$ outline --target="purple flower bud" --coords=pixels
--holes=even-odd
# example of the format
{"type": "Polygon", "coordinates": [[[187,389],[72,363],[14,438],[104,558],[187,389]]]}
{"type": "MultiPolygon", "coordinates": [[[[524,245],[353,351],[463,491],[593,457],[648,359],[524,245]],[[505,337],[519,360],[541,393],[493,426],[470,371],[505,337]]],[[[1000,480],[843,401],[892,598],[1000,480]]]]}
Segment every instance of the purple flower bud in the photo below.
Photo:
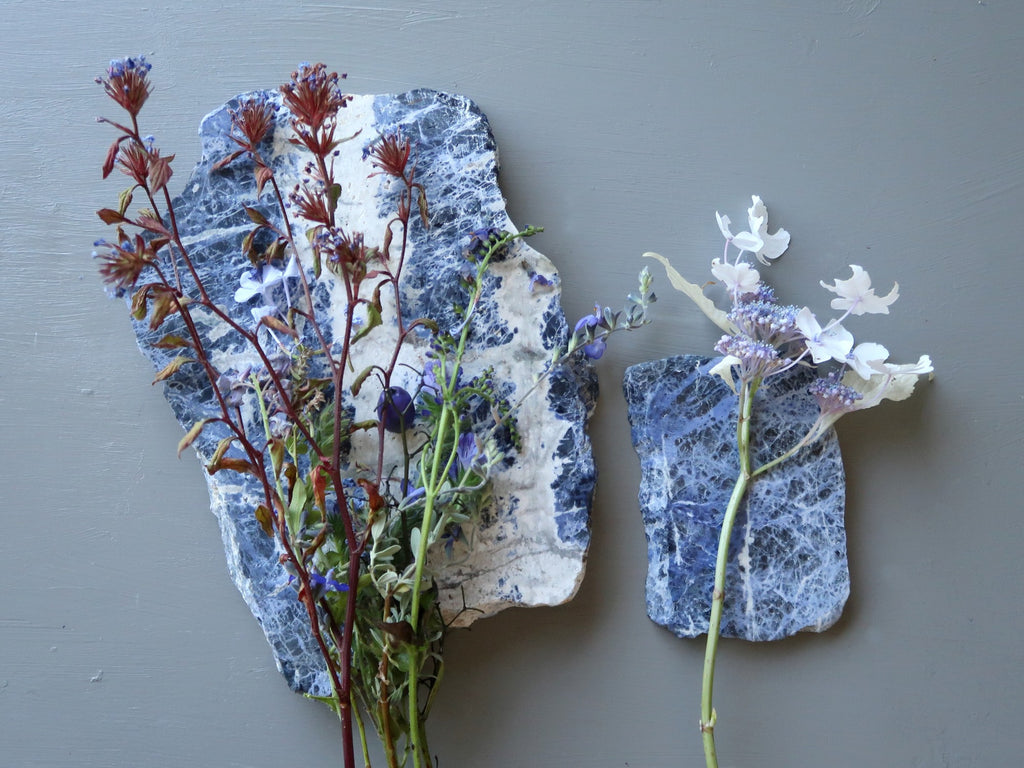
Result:
{"type": "Polygon", "coordinates": [[[387,431],[394,433],[401,433],[413,425],[415,411],[412,398],[408,392],[400,387],[392,386],[381,392],[376,409],[378,417],[387,431]]]}

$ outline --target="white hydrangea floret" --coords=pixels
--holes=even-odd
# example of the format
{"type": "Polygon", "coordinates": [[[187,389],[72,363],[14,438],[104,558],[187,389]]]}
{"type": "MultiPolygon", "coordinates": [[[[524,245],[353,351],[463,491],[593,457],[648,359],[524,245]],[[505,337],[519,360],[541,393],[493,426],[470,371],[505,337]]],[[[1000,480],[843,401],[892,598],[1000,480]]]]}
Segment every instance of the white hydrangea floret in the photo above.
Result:
{"type": "Polygon", "coordinates": [[[933,368],[929,355],[922,355],[916,364],[892,364],[873,360],[870,365],[877,371],[869,379],[863,379],[854,371],[847,372],[841,382],[863,395],[861,399],[856,402],[850,410],[861,410],[875,406],[884,400],[899,401],[906,399],[912,394],[919,375],[933,373],[933,368]]]}
{"type": "Polygon", "coordinates": [[[806,345],[814,363],[818,364],[831,359],[845,363],[853,347],[854,340],[852,334],[839,323],[830,324],[826,329],[821,326],[810,309],[805,306],[796,316],[796,326],[804,337],[806,345]]]}
{"type": "Polygon", "coordinates": [[[719,214],[716,210],[716,218],[721,232],[728,242],[735,246],[741,251],[747,251],[756,253],[762,249],[764,245],[763,240],[755,234],[760,225],[761,221],[751,221],[751,231],[745,231],[734,235],[731,231],[731,221],[729,217],[719,214]]]}
{"type": "Polygon", "coordinates": [[[892,290],[884,297],[877,296],[871,285],[870,275],[861,267],[857,265],[850,265],[852,277],[846,280],[836,279],[834,286],[821,281],[820,285],[830,291],[837,294],[839,298],[833,299],[831,305],[832,309],[846,311],[853,315],[872,314],[889,314],[888,307],[899,298],[898,283],[894,283],[892,290]]]}
{"type": "Polygon", "coordinates": [[[759,196],[753,195],[752,200],[752,205],[748,210],[748,217],[751,230],[763,244],[755,252],[755,256],[763,264],[768,265],[770,260],[778,258],[786,251],[790,242],[790,234],[784,229],[780,228],[773,234],[767,233],[767,220],[768,216],[766,207],[759,196]]]}
{"type": "Polygon", "coordinates": [[[846,362],[862,379],[867,380],[877,372],[871,365],[876,362],[883,362],[888,358],[889,352],[883,345],[871,342],[857,344],[848,356],[846,362]]]}
{"type": "Polygon", "coordinates": [[[734,296],[753,293],[757,290],[760,280],[759,272],[744,262],[740,262],[734,265],[716,258],[712,262],[711,272],[717,278],[723,282],[730,293],[734,296]]]}

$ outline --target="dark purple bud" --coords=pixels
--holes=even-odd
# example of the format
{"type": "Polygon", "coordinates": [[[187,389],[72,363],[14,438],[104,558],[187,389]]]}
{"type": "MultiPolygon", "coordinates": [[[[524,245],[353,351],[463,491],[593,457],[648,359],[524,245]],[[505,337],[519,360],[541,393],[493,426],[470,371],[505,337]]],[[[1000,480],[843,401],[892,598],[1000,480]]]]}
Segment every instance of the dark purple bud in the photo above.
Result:
{"type": "Polygon", "coordinates": [[[413,425],[415,411],[411,395],[401,387],[392,386],[381,392],[376,409],[378,417],[386,430],[393,433],[401,433],[413,425]]]}

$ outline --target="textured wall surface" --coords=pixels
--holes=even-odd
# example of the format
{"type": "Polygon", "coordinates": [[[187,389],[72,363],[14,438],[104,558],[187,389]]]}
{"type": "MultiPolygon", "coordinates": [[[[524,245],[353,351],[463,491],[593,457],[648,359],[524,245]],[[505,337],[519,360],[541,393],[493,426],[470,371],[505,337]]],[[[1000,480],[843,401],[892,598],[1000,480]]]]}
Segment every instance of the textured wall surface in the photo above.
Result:
{"type": "MultiPolygon", "coordinates": [[[[848,417],[837,425],[846,468],[851,597],[841,620],[830,631],[763,645],[723,640],[716,692],[723,766],[999,766],[1019,763],[1019,720],[1024,713],[1022,579],[1022,410],[1019,307],[1024,275],[1017,221],[1024,166],[1019,96],[1024,86],[1024,7],[1006,0],[802,0],[798,2],[478,2],[474,0],[327,2],[112,3],[8,0],[0,5],[0,394],[4,488],[0,545],[0,766],[263,766],[288,764],[298,748],[311,765],[337,765],[337,733],[329,711],[290,693],[226,571],[217,526],[194,458],[173,458],[180,432],[138,351],[122,306],[105,298],[88,253],[105,230],[93,212],[115,201],[120,181],[101,182],[99,168],[112,133],[93,119],[112,112],[93,81],[113,55],[147,53],[156,88],[143,120],[164,151],[177,154],[176,192],[200,154],[196,127],[204,114],[239,92],[281,84],[300,60],[321,61],[351,74],[347,86],[356,93],[400,92],[420,86],[466,94],[487,113],[499,146],[511,219],[548,228],[533,244],[561,270],[566,313],[575,318],[632,290],[643,250],[658,250],[691,279],[702,279],[722,244],[713,211],[740,212],[757,193],[794,242],[767,276],[787,302],[825,307],[821,286],[859,263],[882,288],[898,280],[903,294],[888,317],[865,317],[853,328],[905,361],[930,352],[939,375],[910,400],[848,417]]],[[[620,383],[625,366],[678,353],[709,353],[718,331],[661,278],[655,325],[610,347],[598,368],[603,393],[591,426],[599,477],[588,573],[575,602],[559,608],[508,611],[450,636],[446,680],[431,719],[431,744],[446,766],[666,767],[702,764],[697,724],[702,642],[680,639],[645,618],[645,544],[636,495],[639,478],[620,383]]]]}

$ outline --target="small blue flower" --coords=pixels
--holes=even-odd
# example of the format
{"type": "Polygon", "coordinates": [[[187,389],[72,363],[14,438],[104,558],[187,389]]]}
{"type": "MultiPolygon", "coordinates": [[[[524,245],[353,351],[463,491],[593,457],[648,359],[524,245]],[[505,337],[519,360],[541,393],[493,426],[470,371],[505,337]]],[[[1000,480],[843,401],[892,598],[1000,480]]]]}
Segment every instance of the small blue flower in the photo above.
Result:
{"type": "MultiPolygon", "coordinates": [[[[576,324],[574,330],[574,335],[586,337],[590,333],[590,329],[602,328],[606,327],[601,310],[595,304],[595,312],[580,319],[576,324]]],[[[600,359],[606,350],[606,335],[602,334],[583,346],[582,350],[585,356],[591,359],[600,359]]]]}
{"type": "Polygon", "coordinates": [[[535,273],[530,276],[529,290],[532,294],[537,286],[545,287],[549,287],[553,285],[553,281],[550,279],[539,273],[535,273]]]}
{"type": "Polygon", "coordinates": [[[401,433],[413,426],[415,411],[412,397],[404,388],[393,386],[381,392],[376,409],[378,417],[387,431],[394,433],[401,433]]]}
{"type": "Polygon", "coordinates": [[[480,446],[474,433],[470,432],[464,432],[459,437],[456,449],[458,464],[461,470],[465,470],[480,474],[486,462],[486,456],[480,446]]]}

